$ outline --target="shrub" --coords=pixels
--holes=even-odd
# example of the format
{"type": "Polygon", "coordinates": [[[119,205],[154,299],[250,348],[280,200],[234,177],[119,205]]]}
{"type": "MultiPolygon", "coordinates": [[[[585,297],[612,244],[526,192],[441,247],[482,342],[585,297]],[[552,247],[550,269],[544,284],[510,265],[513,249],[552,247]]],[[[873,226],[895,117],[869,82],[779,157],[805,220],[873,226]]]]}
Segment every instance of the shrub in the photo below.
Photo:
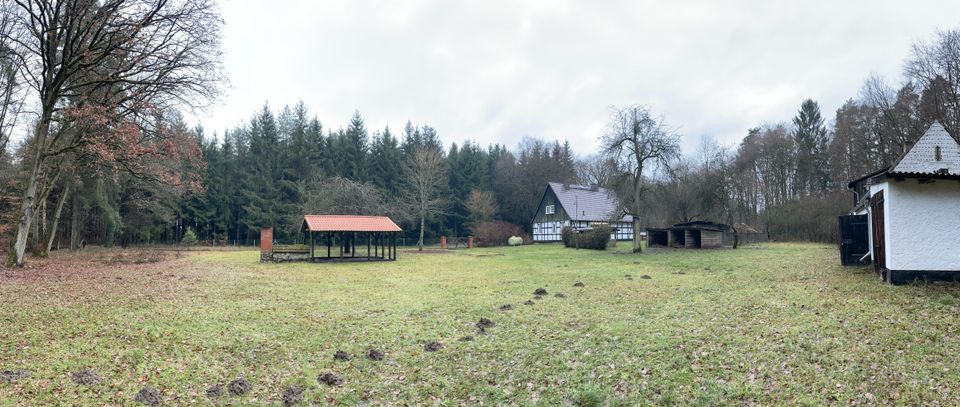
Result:
{"type": "Polygon", "coordinates": [[[523,244],[523,238],[522,238],[518,236],[511,236],[508,240],[508,244],[511,246],[518,246],[523,244]]]}
{"type": "Polygon", "coordinates": [[[523,231],[523,229],[518,225],[503,221],[491,221],[489,222],[480,222],[472,227],[472,231],[476,246],[481,247],[503,246],[508,245],[511,237],[520,237],[523,242],[529,242],[529,237],[523,231]]]}
{"type": "Polygon", "coordinates": [[[610,237],[612,233],[612,228],[607,225],[592,226],[590,230],[579,233],[579,238],[577,238],[576,233],[571,227],[564,227],[562,234],[563,243],[567,247],[576,247],[597,250],[605,250],[608,246],[610,242],[610,237]]]}
{"type": "Polygon", "coordinates": [[[182,238],[181,244],[182,243],[189,246],[196,244],[198,240],[196,233],[194,232],[192,228],[188,227],[182,238]]]}

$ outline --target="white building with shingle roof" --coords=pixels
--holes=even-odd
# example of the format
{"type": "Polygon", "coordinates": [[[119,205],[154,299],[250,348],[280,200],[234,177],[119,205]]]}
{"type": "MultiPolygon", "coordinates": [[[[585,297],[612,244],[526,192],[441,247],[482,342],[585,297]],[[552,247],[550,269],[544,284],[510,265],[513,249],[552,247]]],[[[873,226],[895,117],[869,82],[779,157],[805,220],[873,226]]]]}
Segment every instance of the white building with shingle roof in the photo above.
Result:
{"type": "Polygon", "coordinates": [[[554,242],[562,240],[562,229],[569,225],[579,230],[599,224],[606,224],[616,229],[610,238],[618,240],[633,240],[632,217],[623,213],[613,192],[599,187],[550,182],[545,189],[532,222],[533,239],[537,242],[554,242]]]}
{"type": "Polygon", "coordinates": [[[868,221],[867,236],[869,255],[877,272],[885,281],[896,284],[909,282],[916,279],[960,281],[960,142],[939,123],[935,123],[890,167],[849,183],[851,190],[858,194],[858,199],[866,210],[868,221]]]}

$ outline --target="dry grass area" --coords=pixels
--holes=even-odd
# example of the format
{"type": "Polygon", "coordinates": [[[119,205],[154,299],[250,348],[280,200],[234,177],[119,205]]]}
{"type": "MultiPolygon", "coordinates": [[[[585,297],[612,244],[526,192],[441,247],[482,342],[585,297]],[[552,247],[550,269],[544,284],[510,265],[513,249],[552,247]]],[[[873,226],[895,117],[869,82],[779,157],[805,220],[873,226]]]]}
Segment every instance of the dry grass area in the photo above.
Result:
{"type": "Polygon", "coordinates": [[[570,249],[549,245],[453,251],[444,255],[401,252],[398,262],[331,264],[259,264],[257,251],[144,253],[102,249],[77,254],[61,253],[31,262],[31,269],[0,270],[0,405],[128,405],[132,404],[267,405],[399,405],[422,404],[459,405],[614,405],[959,404],[960,338],[956,337],[959,288],[951,285],[884,286],[866,269],[840,269],[833,247],[802,244],[773,244],[740,250],[660,251],[640,256],[570,249]]]}

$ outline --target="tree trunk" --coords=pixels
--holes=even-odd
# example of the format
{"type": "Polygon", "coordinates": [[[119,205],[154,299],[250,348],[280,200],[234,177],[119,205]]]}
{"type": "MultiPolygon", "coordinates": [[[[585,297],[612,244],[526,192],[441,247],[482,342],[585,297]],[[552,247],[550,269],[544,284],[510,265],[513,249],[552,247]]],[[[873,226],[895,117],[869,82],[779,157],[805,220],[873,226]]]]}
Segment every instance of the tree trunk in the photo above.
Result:
{"type": "Polygon", "coordinates": [[[20,220],[17,227],[17,233],[14,248],[16,258],[15,265],[22,268],[24,264],[25,255],[27,243],[32,222],[35,215],[38,180],[43,157],[42,152],[44,148],[49,130],[50,120],[49,112],[41,117],[37,125],[37,132],[34,147],[33,161],[27,182],[27,186],[22,203],[22,212],[20,220]]]}
{"type": "Polygon", "coordinates": [[[80,211],[79,194],[73,193],[71,199],[71,204],[70,245],[69,250],[73,251],[79,249],[80,235],[80,211]]]}
{"type": "Polygon", "coordinates": [[[642,174],[643,168],[642,163],[639,163],[637,172],[634,177],[633,204],[633,231],[634,235],[633,244],[633,253],[642,253],[642,246],[640,226],[640,213],[642,209],[641,200],[641,192],[642,174]]]}
{"type": "Polygon", "coordinates": [[[68,182],[65,187],[59,200],[54,214],[52,226],[51,226],[46,246],[45,254],[49,254],[56,236],[59,222],[66,199],[70,191],[70,183],[68,182]]]}
{"type": "Polygon", "coordinates": [[[418,246],[418,251],[422,251],[423,250],[424,242],[424,225],[425,223],[424,216],[421,216],[420,220],[420,224],[419,239],[417,244],[418,246]]]}
{"type": "Polygon", "coordinates": [[[633,220],[633,253],[642,253],[642,244],[640,230],[640,221],[638,217],[634,215],[633,220]]]}

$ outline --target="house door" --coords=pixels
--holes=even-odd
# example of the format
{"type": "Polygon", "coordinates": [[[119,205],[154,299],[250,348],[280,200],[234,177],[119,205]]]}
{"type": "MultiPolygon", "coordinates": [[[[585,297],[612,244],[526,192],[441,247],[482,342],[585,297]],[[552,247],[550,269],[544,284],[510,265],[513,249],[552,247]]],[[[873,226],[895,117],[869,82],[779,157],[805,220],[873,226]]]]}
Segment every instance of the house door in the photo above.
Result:
{"type": "Polygon", "coordinates": [[[845,215],[839,217],[839,224],[841,243],[840,247],[841,261],[841,265],[846,266],[865,265],[870,264],[869,259],[863,259],[869,251],[868,226],[868,219],[867,215],[845,215]]]}
{"type": "Polygon", "coordinates": [[[885,234],[884,215],[884,191],[880,191],[871,197],[870,203],[871,207],[872,243],[874,266],[875,270],[880,276],[885,278],[886,265],[885,258],[885,243],[884,238],[885,234]]]}

